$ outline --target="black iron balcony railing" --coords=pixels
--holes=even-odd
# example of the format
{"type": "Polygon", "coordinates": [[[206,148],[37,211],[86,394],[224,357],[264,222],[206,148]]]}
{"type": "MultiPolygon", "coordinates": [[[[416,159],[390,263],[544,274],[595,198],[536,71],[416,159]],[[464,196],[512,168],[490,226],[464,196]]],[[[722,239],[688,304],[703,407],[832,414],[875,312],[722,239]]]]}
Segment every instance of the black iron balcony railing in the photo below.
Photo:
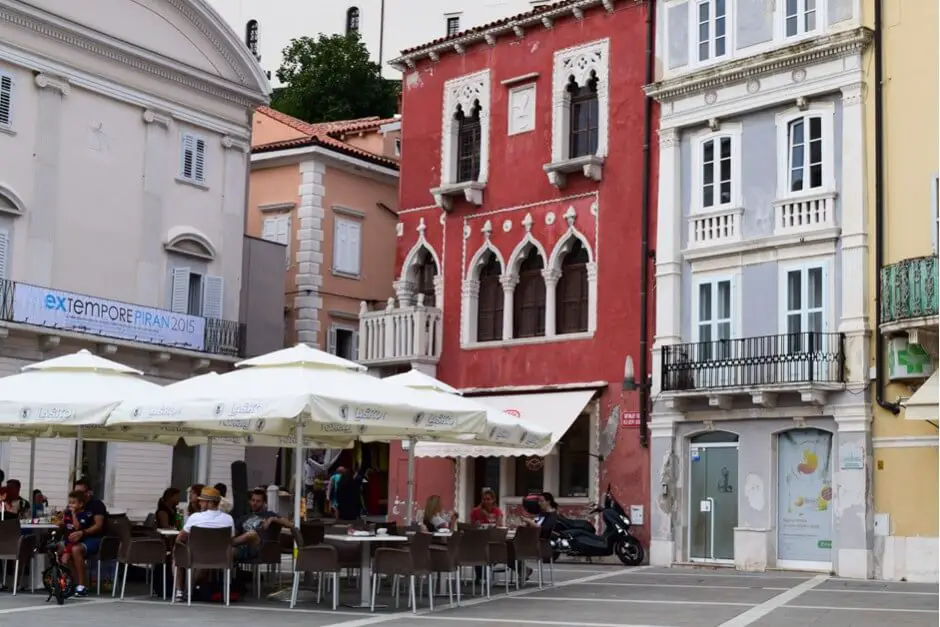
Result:
{"type": "Polygon", "coordinates": [[[59,291],[0,278],[0,320],[121,340],[133,341],[169,348],[185,349],[215,355],[244,356],[245,326],[236,321],[204,317],[184,316],[165,310],[59,291]]]}
{"type": "Polygon", "coordinates": [[[844,335],[837,333],[818,333],[808,332],[665,346],[662,350],[662,391],[711,390],[793,384],[820,383],[840,383],[844,381],[844,335]]]}

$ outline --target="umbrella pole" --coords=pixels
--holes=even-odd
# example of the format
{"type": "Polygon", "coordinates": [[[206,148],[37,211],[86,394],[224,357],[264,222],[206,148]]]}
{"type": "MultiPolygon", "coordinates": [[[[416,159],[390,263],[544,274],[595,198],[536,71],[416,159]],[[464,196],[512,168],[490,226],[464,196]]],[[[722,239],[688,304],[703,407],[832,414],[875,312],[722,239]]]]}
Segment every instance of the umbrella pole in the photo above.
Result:
{"type": "Polygon", "coordinates": [[[407,465],[407,505],[406,524],[413,524],[414,506],[414,497],[415,453],[416,440],[412,437],[409,441],[407,465]]]}
{"type": "Polygon", "coordinates": [[[73,470],[73,475],[70,487],[70,491],[76,481],[82,478],[82,465],[84,450],[83,431],[83,427],[78,427],[77,430],[76,447],[75,466],[73,470]]]}
{"type": "Polygon", "coordinates": [[[295,446],[294,465],[295,476],[294,487],[294,526],[299,529],[301,524],[301,504],[303,485],[303,425],[299,420],[295,427],[295,434],[296,442],[295,446]]]}
{"type": "Polygon", "coordinates": [[[34,504],[32,495],[35,488],[35,470],[36,448],[36,438],[32,437],[30,441],[30,461],[28,479],[28,487],[27,494],[29,495],[30,507],[30,518],[32,518],[32,509],[34,504]]]}
{"type": "Polygon", "coordinates": [[[208,437],[206,447],[205,449],[206,453],[205,476],[203,481],[204,485],[211,485],[210,481],[211,479],[212,445],[212,437],[208,437]]]}

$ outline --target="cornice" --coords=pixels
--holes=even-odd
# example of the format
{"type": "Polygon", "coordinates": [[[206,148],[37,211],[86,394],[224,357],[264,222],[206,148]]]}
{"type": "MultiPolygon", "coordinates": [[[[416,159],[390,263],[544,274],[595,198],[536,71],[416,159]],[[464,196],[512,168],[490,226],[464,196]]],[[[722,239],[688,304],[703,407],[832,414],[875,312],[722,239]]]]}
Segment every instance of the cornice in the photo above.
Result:
{"type": "Polygon", "coordinates": [[[854,29],[801,42],[765,53],[723,64],[645,86],[644,93],[658,101],[665,102],[713,88],[719,87],[790,68],[861,53],[873,39],[873,32],[864,26],[854,29]]]}
{"type": "Polygon", "coordinates": [[[168,81],[247,107],[255,106],[266,101],[264,94],[252,90],[247,84],[249,80],[239,68],[231,55],[191,9],[185,7],[181,0],[167,0],[194,24],[221,53],[243,84],[232,83],[197,70],[192,70],[181,64],[154,54],[79,25],[63,21],[58,22],[37,12],[27,10],[19,5],[14,6],[0,3],[0,23],[5,22],[74,48],[85,51],[168,81]]]}

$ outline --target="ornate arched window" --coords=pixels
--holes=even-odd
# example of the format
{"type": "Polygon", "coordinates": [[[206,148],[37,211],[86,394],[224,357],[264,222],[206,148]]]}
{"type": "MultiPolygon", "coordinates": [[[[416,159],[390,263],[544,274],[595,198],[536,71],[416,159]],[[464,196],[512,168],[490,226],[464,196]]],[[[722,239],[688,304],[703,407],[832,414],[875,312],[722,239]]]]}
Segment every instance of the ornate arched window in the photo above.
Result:
{"type": "Polygon", "coordinates": [[[458,104],[455,116],[458,125],[457,136],[457,177],[456,182],[466,182],[479,180],[481,161],[481,124],[480,120],[481,106],[477,99],[468,110],[464,111],[463,106],[458,104]]]}
{"type": "Polygon", "coordinates": [[[519,267],[518,283],[515,288],[513,299],[513,338],[536,337],[545,335],[545,317],[546,297],[545,282],[542,272],[544,268],[544,261],[535,246],[529,246],[519,267]]]}
{"type": "Polygon", "coordinates": [[[424,296],[423,303],[425,307],[436,307],[436,296],[435,281],[439,271],[435,262],[431,254],[425,249],[420,253],[418,265],[414,268],[415,286],[415,296],[420,294],[424,296]]]}
{"type": "Polygon", "coordinates": [[[598,82],[596,72],[591,71],[590,76],[582,84],[578,83],[573,75],[569,77],[567,88],[570,96],[569,151],[568,158],[575,158],[595,154],[598,148],[599,132],[599,107],[597,90],[598,82]]]}
{"type": "Polygon", "coordinates": [[[347,35],[353,32],[358,32],[360,27],[360,11],[358,7],[351,7],[347,10],[346,23],[346,33],[347,35]]]}
{"type": "Polygon", "coordinates": [[[588,251],[583,245],[580,239],[574,238],[575,242],[562,260],[561,265],[561,274],[556,289],[556,334],[587,332],[588,328],[588,311],[589,305],[587,265],[589,261],[588,251]]]}
{"type": "Polygon", "coordinates": [[[501,264],[493,252],[487,252],[485,262],[480,271],[479,278],[479,289],[477,313],[477,341],[481,342],[502,340],[503,334],[503,320],[504,294],[500,279],[502,272],[501,264]]]}

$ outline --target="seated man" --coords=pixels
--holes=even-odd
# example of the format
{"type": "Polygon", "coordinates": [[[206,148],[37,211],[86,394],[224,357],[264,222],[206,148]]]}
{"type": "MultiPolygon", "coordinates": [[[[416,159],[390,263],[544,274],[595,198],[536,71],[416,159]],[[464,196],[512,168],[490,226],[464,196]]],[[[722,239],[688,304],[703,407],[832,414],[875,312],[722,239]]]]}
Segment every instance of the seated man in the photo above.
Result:
{"type": "MultiPolygon", "coordinates": [[[[182,530],[177,537],[177,543],[186,543],[191,532],[194,527],[207,528],[231,528],[234,536],[234,521],[230,515],[220,510],[221,494],[213,487],[203,487],[198,497],[199,511],[189,516],[186,520],[182,530]]],[[[179,583],[184,581],[185,574],[180,569],[177,573],[179,583]]],[[[176,590],[175,595],[179,601],[183,598],[183,590],[176,590]]],[[[195,583],[203,573],[197,571],[193,578],[195,583]]]]}
{"type": "Polygon", "coordinates": [[[84,479],[80,479],[74,483],[73,490],[84,494],[83,512],[92,518],[92,526],[72,532],[67,539],[71,547],[72,561],[77,584],[75,590],[75,595],[79,597],[87,596],[85,581],[86,574],[85,563],[86,558],[97,554],[104,534],[107,511],[105,504],[94,496],[90,482],[84,479]]]}
{"type": "Polygon", "coordinates": [[[292,528],[292,523],[267,509],[267,499],[265,489],[255,489],[251,491],[249,504],[250,512],[238,521],[236,528],[236,536],[233,541],[235,548],[235,560],[241,562],[248,562],[257,558],[263,540],[261,532],[268,529],[271,524],[277,524],[284,528],[292,528]]]}

